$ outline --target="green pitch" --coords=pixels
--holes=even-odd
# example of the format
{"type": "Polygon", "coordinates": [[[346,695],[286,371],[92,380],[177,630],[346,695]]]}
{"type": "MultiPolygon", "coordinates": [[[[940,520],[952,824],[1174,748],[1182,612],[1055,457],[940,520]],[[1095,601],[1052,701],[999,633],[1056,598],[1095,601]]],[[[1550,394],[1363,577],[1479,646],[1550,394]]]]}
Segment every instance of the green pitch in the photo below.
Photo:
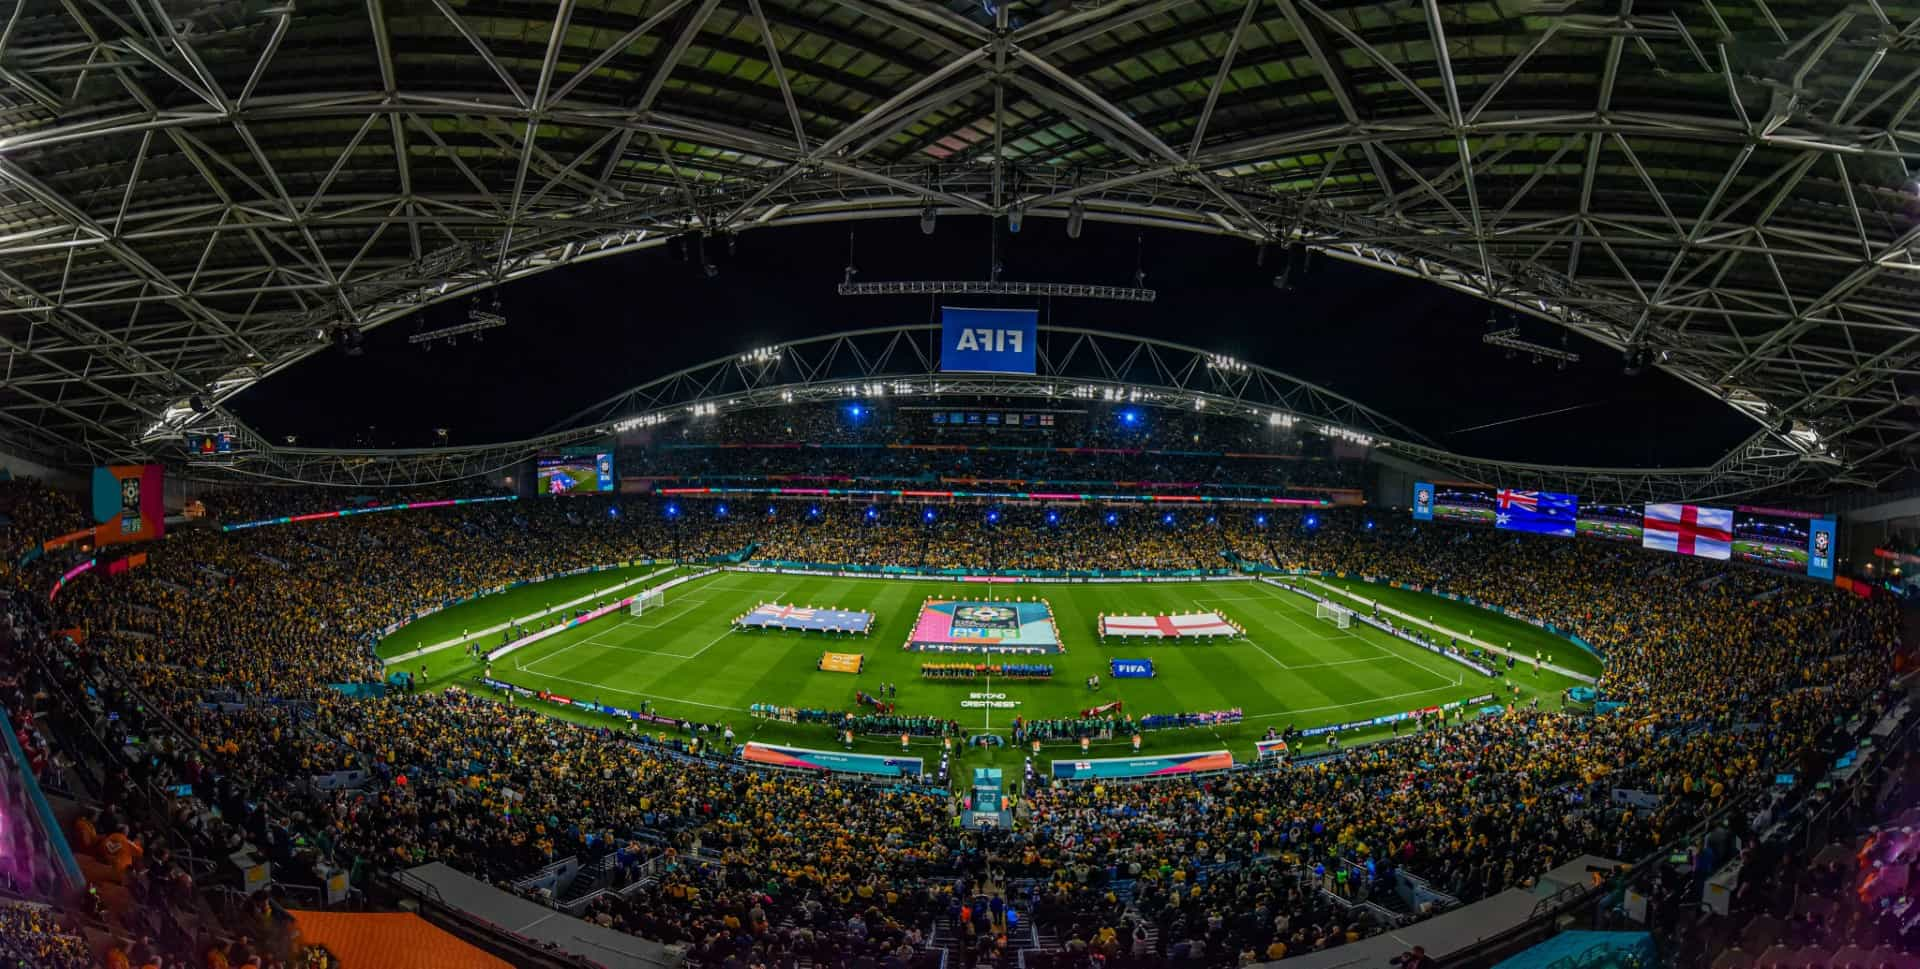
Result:
{"type": "MultiPolygon", "coordinates": [[[[1257,582],[1006,586],[722,572],[666,591],[666,604],[636,618],[622,611],[524,648],[493,663],[493,676],[519,685],[627,708],[647,703],[660,713],[732,726],[739,738],[832,749],[837,740],[826,727],[753,719],[746,711],[754,704],[855,711],[854,690],[896,684],[898,713],[953,718],[969,731],[1006,733],[1010,718],[1071,716],[1088,707],[1120,699],[1132,715],[1242,708],[1247,719],[1239,725],[1148,732],[1143,752],[1175,752],[1227,748],[1241,761],[1253,758],[1253,742],[1268,729],[1346,722],[1495,693],[1511,696],[1505,680],[1489,680],[1464,667],[1355,623],[1348,631],[1316,618],[1310,600],[1257,582]],[[966,661],[967,655],[909,652],[901,649],[925,597],[983,598],[1038,595],[1050,602],[1066,651],[1059,655],[1006,657],[1009,662],[1052,662],[1052,681],[922,680],[920,663],[966,661]],[[1247,629],[1245,641],[1101,645],[1095,632],[1098,613],[1174,613],[1214,610],[1247,629]],[[876,617],[870,638],[777,631],[733,631],[731,621],[760,601],[871,611],[876,617]],[[1109,658],[1152,658],[1158,676],[1149,680],[1109,678],[1109,658]],[[863,653],[867,664],[858,676],[815,669],[824,651],[863,653]],[[1018,710],[963,708],[973,692],[991,692],[1020,703],[1018,710]],[[1097,693],[1084,686],[1093,673],[1102,679],[1097,693]]],[[[448,610],[430,619],[439,628],[480,628],[556,599],[548,583],[517,589],[448,610]]],[[[456,648],[426,657],[429,686],[454,681],[477,690],[482,666],[456,648]]],[[[1510,680],[1555,708],[1570,679],[1522,667],[1510,680]]],[[[1572,661],[1576,648],[1531,626],[1506,620],[1512,633],[1572,661]]],[[[1026,750],[966,750],[964,765],[1017,767],[1026,750]]],[[[445,637],[416,635],[409,626],[382,643],[382,656],[445,637]]],[[[537,703],[542,711],[602,726],[613,721],[537,703]]],[[[868,738],[858,748],[871,753],[898,751],[898,740],[868,738]]],[[[1129,744],[1120,739],[1094,748],[1093,756],[1123,756],[1129,744]]],[[[1399,593],[1492,619],[1489,613],[1415,593],[1399,593]]],[[[936,762],[935,741],[922,741],[915,753],[936,762]]],[[[1063,745],[1043,752],[1047,759],[1077,752],[1063,745]]]]}

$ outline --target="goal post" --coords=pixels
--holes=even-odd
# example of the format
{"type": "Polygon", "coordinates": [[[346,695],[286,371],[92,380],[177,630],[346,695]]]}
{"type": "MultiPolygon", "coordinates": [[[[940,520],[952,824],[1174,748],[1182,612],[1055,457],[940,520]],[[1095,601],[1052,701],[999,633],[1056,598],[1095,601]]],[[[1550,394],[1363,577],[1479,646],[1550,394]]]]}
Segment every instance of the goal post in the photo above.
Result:
{"type": "Polygon", "coordinates": [[[1319,601],[1316,605],[1316,619],[1331,621],[1338,629],[1349,629],[1351,624],[1353,613],[1351,609],[1331,602],[1319,601]]]}
{"type": "Polygon", "coordinates": [[[646,611],[656,610],[664,605],[664,589],[658,588],[649,588],[642,591],[630,605],[630,614],[637,617],[643,615],[646,611]]]}

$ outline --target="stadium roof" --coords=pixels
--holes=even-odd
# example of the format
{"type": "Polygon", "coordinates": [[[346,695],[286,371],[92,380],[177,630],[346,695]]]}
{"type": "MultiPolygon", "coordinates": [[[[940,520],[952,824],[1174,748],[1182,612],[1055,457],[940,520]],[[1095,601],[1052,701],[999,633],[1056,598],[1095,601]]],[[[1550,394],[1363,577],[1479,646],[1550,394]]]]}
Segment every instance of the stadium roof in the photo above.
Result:
{"type": "Polygon", "coordinates": [[[511,278],[673,237],[809,221],[918,215],[929,202],[944,211],[1121,221],[1295,244],[1485,295],[1643,358],[1754,417],[1759,434],[1727,462],[1768,462],[1767,479],[1872,487],[1913,471],[1920,434],[1920,4],[1759,0],[1342,3],[1337,0],[1083,0],[1001,4],[907,0],[244,0],[188,5],[22,0],[0,26],[0,442],[74,463],[155,453],[191,426],[228,422],[220,402],[342,337],[511,278]]]}

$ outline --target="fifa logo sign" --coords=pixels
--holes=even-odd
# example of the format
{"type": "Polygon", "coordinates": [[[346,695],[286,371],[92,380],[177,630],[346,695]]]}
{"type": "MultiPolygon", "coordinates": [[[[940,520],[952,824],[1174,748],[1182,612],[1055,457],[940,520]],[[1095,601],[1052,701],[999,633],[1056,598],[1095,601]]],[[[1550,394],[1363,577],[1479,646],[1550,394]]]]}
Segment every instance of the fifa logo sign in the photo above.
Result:
{"type": "Polygon", "coordinates": [[[966,328],[959,331],[954,350],[961,351],[1020,354],[1024,352],[1025,331],[1018,329],[966,328]]]}

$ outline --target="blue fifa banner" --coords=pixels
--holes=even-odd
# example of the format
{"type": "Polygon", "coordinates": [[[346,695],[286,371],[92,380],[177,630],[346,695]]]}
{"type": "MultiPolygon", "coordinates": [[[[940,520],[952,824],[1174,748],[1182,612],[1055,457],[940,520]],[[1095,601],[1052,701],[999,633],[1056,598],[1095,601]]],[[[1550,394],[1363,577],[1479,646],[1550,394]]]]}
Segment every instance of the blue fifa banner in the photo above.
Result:
{"type": "Polygon", "coordinates": [[[1834,577],[1835,538],[1836,520],[1829,518],[1812,520],[1810,526],[1807,566],[1807,573],[1809,577],[1831,581],[1834,577]]]}
{"type": "Polygon", "coordinates": [[[1502,489],[1496,495],[1495,526],[1499,529],[1567,537],[1574,537],[1577,529],[1578,505],[1576,496],[1564,493],[1502,489]]]}
{"type": "Polygon", "coordinates": [[[1150,659],[1117,659],[1110,660],[1110,673],[1112,678],[1150,678],[1154,676],[1153,664],[1150,659]]]}
{"type": "Polygon", "coordinates": [[[944,372],[1010,373],[1031,375],[1036,373],[1037,309],[983,309],[943,307],[942,343],[939,368],[944,372]]]}
{"type": "Polygon", "coordinates": [[[1435,486],[1428,482],[1415,482],[1412,506],[1412,516],[1415,521],[1429,521],[1433,520],[1435,486]]]}

